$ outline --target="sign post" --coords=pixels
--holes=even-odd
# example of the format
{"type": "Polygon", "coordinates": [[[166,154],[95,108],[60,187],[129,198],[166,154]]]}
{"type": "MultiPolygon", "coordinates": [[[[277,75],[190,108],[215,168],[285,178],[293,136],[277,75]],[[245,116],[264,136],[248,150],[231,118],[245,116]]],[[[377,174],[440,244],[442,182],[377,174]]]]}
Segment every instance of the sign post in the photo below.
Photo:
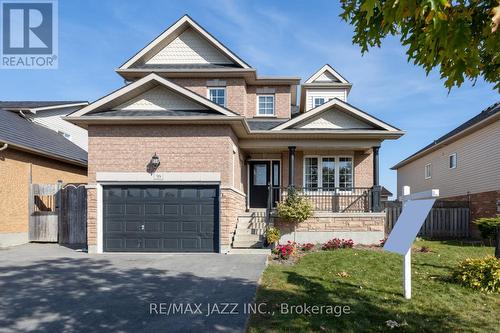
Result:
{"type": "Polygon", "coordinates": [[[400,199],[403,203],[403,210],[388,238],[384,245],[384,250],[391,252],[397,253],[404,256],[403,265],[403,283],[404,295],[406,299],[411,299],[411,250],[412,244],[424,222],[434,203],[439,196],[439,190],[435,189],[428,191],[410,194],[410,188],[406,185],[403,189],[403,195],[400,199]]]}

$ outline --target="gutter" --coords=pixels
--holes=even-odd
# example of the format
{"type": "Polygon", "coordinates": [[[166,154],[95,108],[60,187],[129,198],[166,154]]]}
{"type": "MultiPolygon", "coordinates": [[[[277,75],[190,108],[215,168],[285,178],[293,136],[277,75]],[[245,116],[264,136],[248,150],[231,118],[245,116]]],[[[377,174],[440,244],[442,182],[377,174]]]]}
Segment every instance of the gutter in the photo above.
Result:
{"type": "Polygon", "coordinates": [[[2,147],[0,147],[0,151],[3,151],[7,149],[9,145],[7,144],[9,143],[4,143],[2,147]]]}

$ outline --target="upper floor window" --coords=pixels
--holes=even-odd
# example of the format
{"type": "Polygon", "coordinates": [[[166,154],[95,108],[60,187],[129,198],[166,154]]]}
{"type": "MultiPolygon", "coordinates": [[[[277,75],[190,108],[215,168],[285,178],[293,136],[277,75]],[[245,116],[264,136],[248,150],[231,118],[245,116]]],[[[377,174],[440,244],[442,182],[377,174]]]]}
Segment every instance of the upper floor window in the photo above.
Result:
{"type": "Polygon", "coordinates": [[[315,97],[313,103],[313,107],[315,108],[325,103],[326,101],[327,100],[323,97],[315,97]]]}
{"type": "Polygon", "coordinates": [[[223,87],[218,87],[216,88],[208,88],[208,98],[213,102],[218,104],[222,106],[226,106],[226,89],[223,87]]]}
{"type": "Polygon", "coordinates": [[[455,169],[457,166],[457,155],[456,153],[452,153],[454,154],[449,155],[449,168],[451,169],[455,169]]]}
{"type": "Polygon", "coordinates": [[[425,165],[425,171],[424,169],[425,179],[430,179],[432,175],[431,173],[432,169],[431,171],[432,164],[430,163],[429,163],[425,165]]]}
{"type": "Polygon", "coordinates": [[[258,108],[257,112],[258,116],[274,116],[274,95],[258,95],[258,103],[257,108],[258,108]]]}

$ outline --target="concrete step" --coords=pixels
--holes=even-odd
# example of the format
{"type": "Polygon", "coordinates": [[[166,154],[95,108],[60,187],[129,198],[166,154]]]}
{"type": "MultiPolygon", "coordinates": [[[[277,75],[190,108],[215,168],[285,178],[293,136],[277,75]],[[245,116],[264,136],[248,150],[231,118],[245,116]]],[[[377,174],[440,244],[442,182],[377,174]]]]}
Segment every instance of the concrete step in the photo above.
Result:
{"type": "Polygon", "coordinates": [[[251,216],[253,217],[245,216],[239,216],[238,218],[238,222],[246,223],[255,222],[265,222],[266,220],[266,218],[264,217],[257,217],[251,216]]]}
{"type": "Polygon", "coordinates": [[[238,222],[236,228],[239,229],[264,229],[264,231],[267,227],[267,224],[265,223],[242,223],[238,222]]]}
{"type": "Polygon", "coordinates": [[[262,238],[261,235],[255,234],[235,234],[234,239],[234,241],[257,241],[261,241],[262,238]]]}
{"type": "Polygon", "coordinates": [[[263,247],[263,243],[261,241],[257,242],[251,241],[234,241],[232,245],[233,248],[261,248],[263,247]]]}
{"type": "Polygon", "coordinates": [[[244,228],[243,228],[241,228],[236,230],[235,234],[238,235],[255,234],[253,235],[264,235],[265,231],[265,229],[244,228]]]}

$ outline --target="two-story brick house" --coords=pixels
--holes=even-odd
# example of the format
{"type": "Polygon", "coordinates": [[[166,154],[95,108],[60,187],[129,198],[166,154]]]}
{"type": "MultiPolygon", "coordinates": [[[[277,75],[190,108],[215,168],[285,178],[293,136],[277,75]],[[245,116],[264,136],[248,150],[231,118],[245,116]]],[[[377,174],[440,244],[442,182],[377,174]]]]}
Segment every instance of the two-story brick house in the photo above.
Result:
{"type": "Polygon", "coordinates": [[[88,129],[89,142],[88,237],[89,250],[95,252],[113,251],[224,252],[232,247],[258,246],[263,228],[268,221],[259,217],[285,197],[289,186],[299,188],[315,205],[316,215],[293,230],[283,226],[284,238],[323,240],[336,234],[349,236],[360,242],[374,242],[383,237],[383,214],[379,213],[378,150],[383,140],[399,138],[404,132],[346,103],[351,84],[329,65],[324,66],[301,86],[301,104],[297,105],[299,77],[260,77],[257,71],[228,49],[188,16],[184,16],[116,70],[128,84],[72,114],[65,119],[88,129]]]}

